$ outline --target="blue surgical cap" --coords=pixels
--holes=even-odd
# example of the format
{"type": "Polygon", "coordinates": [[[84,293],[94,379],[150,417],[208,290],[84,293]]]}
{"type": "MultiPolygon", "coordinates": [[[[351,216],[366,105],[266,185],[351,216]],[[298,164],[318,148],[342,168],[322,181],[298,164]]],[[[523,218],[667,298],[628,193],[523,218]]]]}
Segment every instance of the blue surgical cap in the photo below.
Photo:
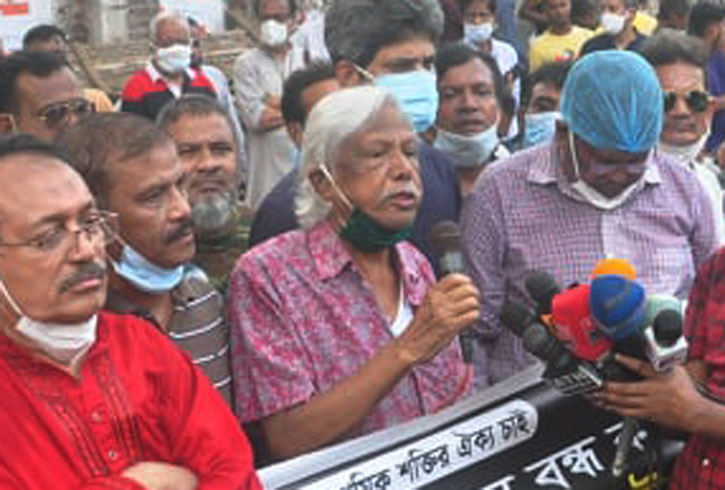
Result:
{"type": "Polygon", "coordinates": [[[571,131],[596,148],[613,149],[634,153],[649,151],[658,142],[663,122],[663,96],[655,71],[640,55],[626,51],[608,50],[595,52],[585,56],[575,64],[568,74],[562,94],[561,112],[571,131]]]}

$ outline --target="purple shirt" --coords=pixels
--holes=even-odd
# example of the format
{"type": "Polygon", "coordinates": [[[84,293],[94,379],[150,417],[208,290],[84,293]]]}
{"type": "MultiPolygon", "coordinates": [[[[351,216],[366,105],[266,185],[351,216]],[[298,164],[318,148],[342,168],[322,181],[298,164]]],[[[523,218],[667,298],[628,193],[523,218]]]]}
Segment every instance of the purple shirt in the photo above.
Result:
{"type": "MultiPolygon", "coordinates": [[[[309,400],[314,395],[328,391],[342,380],[354,374],[382,348],[393,340],[390,324],[381,311],[371,290],[355,267],[341,240],[324,221],[308,229],[289,232],[257,246],[239,260],[231,277],[229,309],[231,324],[232,353],[237,413],[242,423],[254,421],[309,400]]],[[[437,411],[455,402],[468,393],[472,376],[471,369],[463,363],[457,342],[453,342],[433,359],[410,370],[364,420],[354,435],[361,435],[437,411]]],[[[426,258],[410,244],[400,243],[394,248],[396,265],[401,277],[404,295],[414,309],[421,303],[435,278],[426,258]]]]}
{"type": "Polygon", "coordinates": [[[621,206],[607,212],[586,203],[570,186],[560,167],[553,142],[522,151],[489,167],[476,184],[465,204],[462,220],[464,253],[473,279],[482,292],[482,317],[476,328],[481,341],[475,348],[476,387],[480,388],[514,374],[531,361],[520,342],[499,323],[498,316],[505,298],[524,299],[526,273],[536,268],[546,270],[564,287],[574,282],[587,282],[596,263],[606,257],[625,258],[632,262],[648,293],[671,294],[684,299],[692,286],[697,266],[716,249],[717,243],[713,210],[706,193],[693,172],[668,157],[653,153],[644,175],[642,187],[621,206]]]}

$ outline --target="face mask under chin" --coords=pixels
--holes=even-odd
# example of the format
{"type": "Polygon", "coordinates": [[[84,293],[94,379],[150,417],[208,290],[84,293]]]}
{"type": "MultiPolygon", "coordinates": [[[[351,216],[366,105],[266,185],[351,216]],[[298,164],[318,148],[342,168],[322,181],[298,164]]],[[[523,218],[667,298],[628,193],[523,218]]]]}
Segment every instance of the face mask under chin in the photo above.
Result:
{"type": "Polygon", "coordinates": [[[338,233],[341,238],[360,252],[368,254],[377,253],[391,247],[400,242],[409,238],[413,228],[412,224],[402,228],[393,230],[381,225],[371,216],[352,204],[339,187],[326,167],[322,165],[318,168],[332,186],[350,212],[348,217],[342,223],[338,233]]]}

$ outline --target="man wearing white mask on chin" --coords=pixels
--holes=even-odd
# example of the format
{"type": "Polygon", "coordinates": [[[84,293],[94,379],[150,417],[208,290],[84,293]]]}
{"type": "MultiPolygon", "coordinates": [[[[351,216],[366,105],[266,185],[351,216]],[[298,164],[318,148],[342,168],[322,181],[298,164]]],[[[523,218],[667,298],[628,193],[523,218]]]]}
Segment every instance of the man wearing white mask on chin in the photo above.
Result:
{"type": "Polygon", "coordinates": [[[550,273],[563,285],[588,282],[593,266],[606,256],[627,259],[636,267],[638,278],[650,294],[668,294],[684,299],[692,286],[697,268],[718,246],[713,209],[699,181],[691,171],[655,150],[660,138],[663,116],[663,96],[655,72],[640,55],[626,51],[610,50],[593,53],[576,62],[568,73],[561,100],[562,120],[557,122],[554,141],[524,150],[491,165],[478,180],[462,211],[463,247],[469,272],[482,293],[481,321],[476,327],[480,341],[475,364],[477,386],[482,387],[513,374],[531,362],[520,341],[503,327],[497,318],[505,299],[525,299],[524,282],[529,271],[536,269],[550,273]]]}
{"type": "Polygon", "coordinates": [[[290,42],[290,33],[295,26],[296,0],[254,0],[254,8],[260,22],[260,47],[242,53],[234,63],[233,74],[237,105],[248,132],[248,167],[246,204],[255,210],[268,192],[291,170],[296,159],[296,150],[286,131],[281,111],[281,97],[284,80],[293,72],[304,66],[304,51],[290,42]]]}
{"type": "Polygon", "coordinates": [[[498,123],[500,116],[500,107],[504,94],[504,83],[495,61],[492,57],[461,44],[446,45],[437,52],[436,67],[440,102],[435,133],[434,146],[450,156],[458,175],[462,196],[469,194],[478,176],[488,164],[498,159],[509,156],[509,152],[500,142],[498,134],[498,123]]]}
{"type": "Polygon", "coordinates": [[[713,205],[716,218],[719,243],[723,243],[725,236],[725,226],[723,212],[723,193],[718,176],[720,171],[711,158],[702,154],[709,135],[710,122],[717,103],[709,95],[706,89],[706,77],[707,51],[703,44],[696,38],[678,32],[662,32],[646,40],[638,52],[655,68],[664,94],[664,125],[658,148],[662,153],[672,156],[685,166],[693,170],[702,184],[713,205]]]}
{"type": "Polygon", "coordinates": [[[187,179],[174,143],[168,134],[145,119],[130,114],[108,113],[97,115],[78,128],[66,132],[61,143],[67,150],[73,166],[82,176],[101,207],[119,214],[119,243],[109,247],[110,273],[108,298],[105,307],[110,311],[133,314],[149,321],[182,349],[186,351],[212,382],[229,404],[232,399],[227,325],[224,320],[222,298],[202,271],[191,264],[195,251],[190,208],[187,198],[187,179]]]}
{"type": "Polygon", "coordinates": [[[213,98],[217,97],[213,82],[209,79],[199,67],[191,68],[192,51],[190,30],[187,18],[179,14],[171,12],[161,12],[154,17],[150,24],[150,32],[152,56],[145,69],[135,72],[126,83],[121,95],[121,111],[133,113],[154,120],[163,107],[170,101],[184,94],[194,93],[207,95],[213,98]]]}
{"type": "Polygon", "coordinates": [[[82,178],[55,149],[25,134],[0,140],[0,354],[0,376],[4,383],[0,406],[0,487],[32,490],[125,489],[160,489],[189,490],[197,488],[261,489],[253,469],[253,458],[247,441],[224,401],[190,360],[144,320],[130,315],[116,315],[103,310],[107,283],[106,247],[117,238],[117,216],[100,210],[82,178]]]}
{"type": "Polygon", "coordinates": [[[647,37],[638,32],[634,25],[634,21],[637,14],[638,0],[602,0],[602,14],[599,22],[605,32],[590,39],[581,48],[580,57],[595,51],[613,49],[625,49],[635,52],[647,37]]]}

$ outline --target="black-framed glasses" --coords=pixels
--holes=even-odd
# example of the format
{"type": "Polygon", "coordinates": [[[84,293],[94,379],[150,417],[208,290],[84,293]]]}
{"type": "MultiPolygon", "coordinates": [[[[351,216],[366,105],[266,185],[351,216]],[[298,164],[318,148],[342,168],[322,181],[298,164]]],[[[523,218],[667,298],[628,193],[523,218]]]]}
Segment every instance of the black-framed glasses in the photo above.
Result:
{"type": "Polygon", "coordinates": [[[686,104],[691,111],[700,113],[705,111],[707,109],[710,99],[709,95],[707,92],[699,90],[694,90],[686,93],[678,93],[673,91],[665,92],[664,95],[664,108],[665,112],[670,112],[674,107],[678,98],[679,97],[683,97],[686,104]]]}
{"type": "Polygon", "coordinates": [[[82,233],[89,242],[96,243],[102,239],[104,245],[112,242],[117,239],[119,229],[118,220],[118,214],[105,211],[94,211],[79,220],[77,229],[72,230],[61,224],[41,233],[37,236],[20,242],[0,242],[0,247],[20,248],[25,247],[31,248],[39,252],[50,253],[58,251],[67,251],[72,243],[77,246],[82,233]]]}
{"type": "Polygon", "coordinates": [[[60,124],[67,123],[71,115],[82,118],[95,112],[95,105],[83,98],[80,98],[51,104],[42,109],[37,117],[45,123],[46,127],[52,130],[57,128],[60,124]]]}

